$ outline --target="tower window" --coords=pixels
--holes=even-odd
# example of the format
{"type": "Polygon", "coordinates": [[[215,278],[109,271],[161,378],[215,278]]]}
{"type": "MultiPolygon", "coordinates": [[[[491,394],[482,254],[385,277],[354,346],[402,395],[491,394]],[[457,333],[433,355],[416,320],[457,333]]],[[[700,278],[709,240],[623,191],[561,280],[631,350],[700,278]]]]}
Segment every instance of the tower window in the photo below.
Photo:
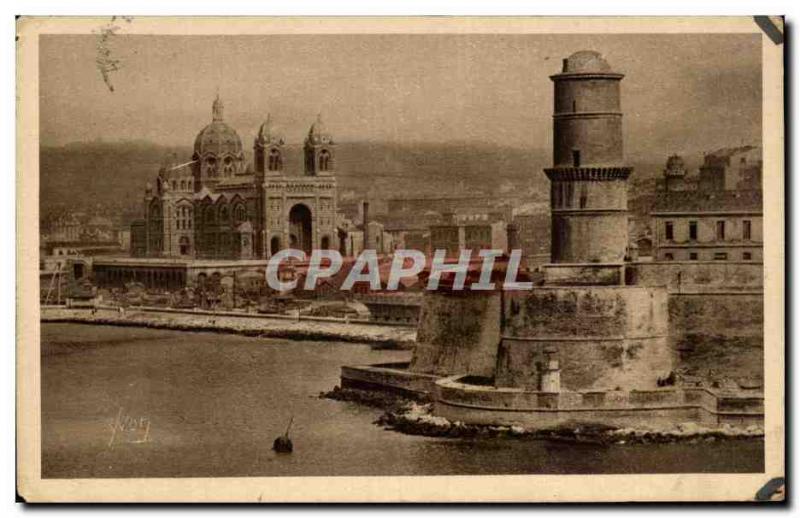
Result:
{"type": "Polygon", "coordinates": [[[750,252],[743,252],[743,259],[744,261],[748,261],[752,260],[752,253],[750,252]]]}
{"type": "Polygon", "coordinates": [[[742,239],[747,241],[751,240],[751,221],[749,220],[744,220],[742,224],[742,239]]]}
{"type": "Polygon", "coordinates": [[[725,221],[721,220],[716,222],[716,236],[717,240],[724,240],[725,238],[725,221]]]}
{"type": "Polygon", "coordinates": [[[698,258],[698,253],[696,252],[690,252],[689,255],[689,259],[692,260],[697,260],[698,258]]]}
{"type": "Polygon", "coordinates": [[[577,112],[576,101],[577,100],[572,100],[572,112],[577,112]]]}
{"type": "Polygon", "coordinates": [[[280,152],[276,149],[272,148],[270,151],[268,162],[268,171],[277,171],[281,169],[282,164],[280,152]]]}
{"type": "Polygon", "coordinates": [[[674,231],[673,224],[670,220],[665,223],[665,239],[670,241],[674,239],[674,231]]]}
{"type": "Polygon", "coordinates": [[[671,253],[665,253],[664,258],[667,261],[672,261],[674,258],[673,254],[671,253]]]}
{"type": "Polygon", "coordinates": [[[326,150],[321,150],[319,157],[319,167],[320,171],[328,171],[329,167],[330,153],[326,150]]]}
{"type": "Polygon", "coordinates": [[[692,240],[697,240],[697,222],[695,221],[690,221],[689,224],[689,239],[692,240]]]}
{"type": "Polygon", "coordinates": [[[574,149],[572,151],[573,166],[576,167],[580,167],[581,161],[581,157],[580,150],[574,149]]]}

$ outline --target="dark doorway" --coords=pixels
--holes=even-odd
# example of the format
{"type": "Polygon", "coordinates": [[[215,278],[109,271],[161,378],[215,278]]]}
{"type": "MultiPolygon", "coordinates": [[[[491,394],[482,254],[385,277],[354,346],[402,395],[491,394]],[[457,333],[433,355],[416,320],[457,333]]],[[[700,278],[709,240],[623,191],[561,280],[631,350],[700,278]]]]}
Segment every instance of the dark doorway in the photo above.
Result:
{"type": "Polygon", "coordinates": [[[279,237],[275,236],[271,238],[270,243],[270,255],[273,255],[280,251],[281,246],[281,242],[279,237]]]}
{"type": "Polygon", "coordinates": [[[302,204],[298,204],[291,208],[289,215],[291,241],[292,247],[304,251],[309,255],[312,250],[312,217],[310,209],[306,206],[302,204]]]}

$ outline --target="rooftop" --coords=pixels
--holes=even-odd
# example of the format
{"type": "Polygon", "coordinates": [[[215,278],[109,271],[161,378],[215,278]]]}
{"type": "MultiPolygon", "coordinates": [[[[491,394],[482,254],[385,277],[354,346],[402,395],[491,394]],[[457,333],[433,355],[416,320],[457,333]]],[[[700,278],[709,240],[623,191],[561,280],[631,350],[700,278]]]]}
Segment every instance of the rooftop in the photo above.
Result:
{"type": "Polygon", "coordinates": [[[722,211],[747,212],[763,212],[762,190],[741,190],[739,191],[670,191],[657,193],[652,211],[653,213],[664,212],[718,212],[722,211]]]}

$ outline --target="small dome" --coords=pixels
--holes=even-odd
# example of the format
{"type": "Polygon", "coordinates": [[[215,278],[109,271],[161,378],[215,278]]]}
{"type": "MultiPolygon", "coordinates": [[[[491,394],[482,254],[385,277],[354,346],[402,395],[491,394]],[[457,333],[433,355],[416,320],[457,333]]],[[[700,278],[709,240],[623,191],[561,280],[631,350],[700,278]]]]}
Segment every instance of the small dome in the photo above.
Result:
{"type": "Polygon", "coordinates": [[[260,126],[256,139],[256,143],[261,145],[274,144],[278,144],[282,145],[284,141],[283,137],[273,128],[270,115],[268,114],[266,121],[260,126]]]}
{"type": "Polygon", "coordinates": [[[611,72],[611,68],[607,61],[602,56],[599,52],[588,50],[583,50],[574,53],[564,60],[562,73],[606,73],[611,72]]]}
{"type": "Polygon", "coordinates": [[[309,130],[307,141],[315,144],[320,143],[332,143],[332,137],[327,131],[323,123],[320,115],[318,115],[317,119],[312,125],[309,130]]]}
{"type": "Polygon", "coordinates": [[[684,161],[681,156],[674,154],[668,158],[665,168],[665,173],[669,175],[684,175],[686,171],[684,161]]]}

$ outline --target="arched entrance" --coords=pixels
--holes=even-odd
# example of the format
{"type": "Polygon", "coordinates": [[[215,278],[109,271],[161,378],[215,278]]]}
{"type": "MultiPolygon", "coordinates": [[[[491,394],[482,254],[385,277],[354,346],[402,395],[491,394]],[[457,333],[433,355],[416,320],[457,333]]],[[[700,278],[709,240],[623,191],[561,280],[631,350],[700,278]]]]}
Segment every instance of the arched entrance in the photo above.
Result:
{"type": "Polygon", "coordinates": [[[300,204],[293,206],[289,213],[290,233],[290,244],[291,248],[299,249],[304,251],[309,255],[312,250],[312,217],[310,209],[306,205],[300,204]]]}

